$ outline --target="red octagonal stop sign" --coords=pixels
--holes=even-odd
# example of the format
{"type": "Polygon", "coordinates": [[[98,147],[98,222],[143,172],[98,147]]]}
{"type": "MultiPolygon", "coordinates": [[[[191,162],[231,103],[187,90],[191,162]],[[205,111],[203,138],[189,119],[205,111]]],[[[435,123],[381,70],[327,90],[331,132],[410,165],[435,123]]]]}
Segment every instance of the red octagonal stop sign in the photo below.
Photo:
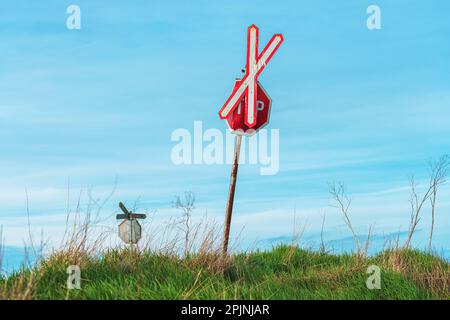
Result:
{"type": "MultiPolygon", "coordinates": [[[[226,120],[231,131],[236,134],[241,134],[249,136],[254,134],[260,129],[269,123],[271,104],[271,99],[263,88],[259,82],[257,82],[257,93],[256,124],[251,129],[246,125],[244,120],[247,108],[247,102],[244,96],[237,108],[226,118],[226,120]]],[[[237,79],[233,90],[239,86],[242,81],[241,79],[237,79]]]]}

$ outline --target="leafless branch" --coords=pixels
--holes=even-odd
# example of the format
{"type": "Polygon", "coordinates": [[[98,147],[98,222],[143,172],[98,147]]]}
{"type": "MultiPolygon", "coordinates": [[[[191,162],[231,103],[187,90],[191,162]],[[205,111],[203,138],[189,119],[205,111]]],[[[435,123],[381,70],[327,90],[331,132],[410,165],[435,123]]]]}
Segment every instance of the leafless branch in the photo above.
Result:
{"type": "Polygon", "coordinates": [[[333,183],[329,185],[329,192],[331,196],[335,203],[333,206],[334,207],[338,208],[342,215],[347,226],[351,232],[357,249],[358,254],[361,252],[360,243],[352,225],[349,215],[349,210],[352,200],[350,196],[346,193],[345,187],[343,183],[339,182],[340,183],[333,183]]]}
{"type": "Polygon", "coordinates": [[[430,201],[431,207],[431,224],[428,247],[431,251],[432,240],[435,222],[436,201],[439,188],[441,186],[445,183],[450,167],[450,157],[445,155],[439,158],[438,160],[429,162],[430,172],[430,177],[429,182],[423,194],[420,196],[417,190],[417,185],[413,175],[410,179],[411,193],[410,201],[411,207],[411,213],[407,239],[405,243],[405,247],[409,247],[411,244],[412,238],[417,226],[421,219],[420,214],[427,201],[430,201]]]}
{"type": "Polygon", "coordinates": [[[430,199],[431,211],[431,223],[428,247],[430,251],[432,248],[432,241],[435,223],[436,202],[438,193],[439,187],[447,182],[447,177],[449,172],[450,166],[450,158],[447,154],[439,158],[438,160],[429,162],[430,174],[430,186],[432,187],[430,199]]]}
{"type": "Polygon", "coordinates": [[[185,240],[184,251],[185,256],[189,254],[189,242],[190,244],[189,238],[190,232],[191,234],[190,227],[191,223],[190,222],[192,212],[195,208],[195,194],[190,191],[186,191],[183,198],[180,196],[176,195],[173,204],[173,206],[178,209],[182,211],[182,216],[178,223],[183,224],[184,240],[185,240]]]}

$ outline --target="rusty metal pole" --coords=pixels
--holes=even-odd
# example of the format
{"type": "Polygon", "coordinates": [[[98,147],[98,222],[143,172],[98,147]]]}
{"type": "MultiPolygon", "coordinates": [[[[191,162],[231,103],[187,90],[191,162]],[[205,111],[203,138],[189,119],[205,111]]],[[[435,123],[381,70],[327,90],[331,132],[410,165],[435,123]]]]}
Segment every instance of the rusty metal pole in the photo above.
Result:
{"type": "Polygon", "coordinates": [[[239,160],[240,152],[242,137],[241,135],[236,135],[235,140],[234,159],[231,174],[231,178],[229,191],[229,195],[226,209],[226,213],[224,230],[224,234],[222,252],[223,255],[226,255],[228,250],[229,237],[232,214],[234,199],[235,190],[237,177],[239,160]]]}

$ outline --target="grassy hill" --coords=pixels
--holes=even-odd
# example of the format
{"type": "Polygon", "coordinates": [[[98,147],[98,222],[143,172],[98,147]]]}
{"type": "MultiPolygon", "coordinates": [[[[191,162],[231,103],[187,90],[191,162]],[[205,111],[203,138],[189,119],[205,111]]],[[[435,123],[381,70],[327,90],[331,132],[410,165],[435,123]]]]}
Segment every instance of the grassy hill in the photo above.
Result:
{"type": "Polygon", "coordinates": [[[270,251],[238,254],[225,259],[216,254],[197,254],[182,259],[172,255],[120,249],[105,251],[100,258],[58,252],[42,262],[34,271],[24,270],[0,281],[0,298],[25,299],[449,299],[450,271],[450,263],[430,254],[412,250],[390,250],[369,258],[348,254],[336,255],[311,251],[289,246],[279,246],[270,251]],[[80,266],[82,274],[81,290],[66,290],[67,266],[75,263],[80,266]],[[381,268],[381,290],[369,290],[366,286],[366,281],[369,276],[366,272],[369,265],[376,265],[381,268]]]}

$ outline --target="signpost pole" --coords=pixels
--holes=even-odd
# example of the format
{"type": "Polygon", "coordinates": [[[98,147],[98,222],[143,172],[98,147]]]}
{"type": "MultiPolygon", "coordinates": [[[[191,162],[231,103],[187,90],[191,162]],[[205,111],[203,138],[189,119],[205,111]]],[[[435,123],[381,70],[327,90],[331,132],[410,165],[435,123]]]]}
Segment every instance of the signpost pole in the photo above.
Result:
{"type": "Polygon", "coordinates": [[[231,174],[231,179],[230,184],[229,195],[227,203],[226,212],[224,231],[224,237],[223,241],[222,254],[226,256],[228,249],[229,237],[232,214],[234,199],[235,190],[238,170],[238,167],[240,152],[242,136],[240,135],[236,135],[235,140],[234,159],[231,174]]]}

